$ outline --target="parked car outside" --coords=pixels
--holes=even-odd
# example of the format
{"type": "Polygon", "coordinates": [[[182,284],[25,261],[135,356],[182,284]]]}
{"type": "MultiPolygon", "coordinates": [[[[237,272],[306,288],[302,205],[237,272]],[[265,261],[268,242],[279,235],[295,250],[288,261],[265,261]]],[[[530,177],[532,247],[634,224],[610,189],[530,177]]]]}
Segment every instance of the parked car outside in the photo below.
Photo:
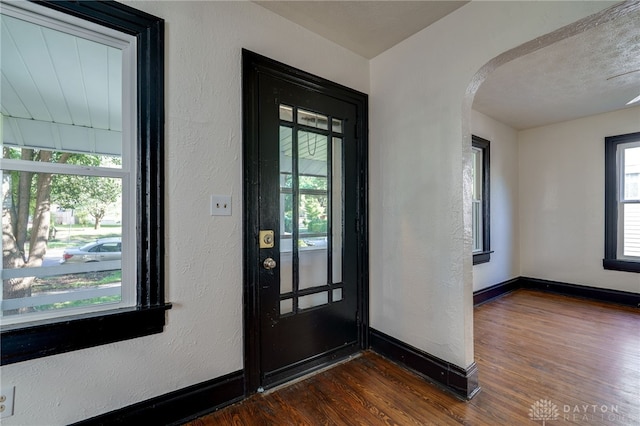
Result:
{"type": "Polygon", "coordinates": [[[78,248],[68,248],[64,250],[62,258],[60,261],[61,264],[68,263],[81,263],[103,261],[121,260],[121,238],[105,238],[103,239],[99,239],[78,248]]]}

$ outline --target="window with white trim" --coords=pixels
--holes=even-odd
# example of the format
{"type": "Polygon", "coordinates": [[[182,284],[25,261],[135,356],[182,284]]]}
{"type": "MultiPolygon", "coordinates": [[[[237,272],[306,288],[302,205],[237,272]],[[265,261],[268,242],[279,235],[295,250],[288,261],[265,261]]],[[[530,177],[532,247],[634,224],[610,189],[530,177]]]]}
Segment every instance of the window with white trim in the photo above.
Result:
{"type": "Polygon", "coordinates": [[[472,203],[472,225],[473,243],[472,247],[473,259],[473,264],[485,263],[490,261],[490,233],[489,210],[489,173],[490,143],[488,140],[472,135],[472,170],[473,180],[472,203]]]}
{"type": "Polygon", "coordinates": [[[135,120],[130,116],[137,110],[135,89],[136,41],[134,37],[94,25],[82,29],[32,11],[5,5],[0,16],[2,21],[2,138],[3,263],[2,274],[3,283],[2,316],[3,324],[19,323],[109,309],[134,306],[136,302],[135,221],[137,215],[135,202],[136,180],[135,120]],[[121,241],[121,255],[96,253],[105,237],[121,241]],[[101,226],[105,220],[111,220],[113,224],[101,226]]]}
{"type": "Polygon", "coordinates": [[[163,106],[163,20],[118,3],[62,2],[43,4],[25,2],[2,4],[2,90],[1,94],[2,152],[0,170],[2,174],[3,284],[1,320],[2,330],[2,364],[5,364],[163,331],[165,310],[171,306],[164,302],[162,255],[163,106]]]}
{"type": "Polygon", "coordinates": [[[605,200],[606,204],[605,217],[605,258],[603,262],[605,269],[610,269],[634,272],[640,272],[640,133],[633,133],[605,138],[605,200]]]}

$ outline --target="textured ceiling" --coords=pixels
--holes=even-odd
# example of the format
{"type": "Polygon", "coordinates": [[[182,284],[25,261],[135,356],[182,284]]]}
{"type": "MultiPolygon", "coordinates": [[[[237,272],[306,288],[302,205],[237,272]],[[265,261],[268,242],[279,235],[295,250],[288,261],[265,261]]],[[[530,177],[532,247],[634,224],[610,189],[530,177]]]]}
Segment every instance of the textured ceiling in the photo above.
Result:
{"type": "Polygon", "coordinates": [[[464,5],[468,1],[273,1],[256,1],[256,3],[366,58],[372,58],[464,5]]]}
{"type": "MultiPolygon", "coordinates": [[[[479,89],[474,100],[473,108],[519,130],[530,128],[624,108],[626,103],[640,94],[640,9],[636,11],[514,60],[503,65],[491,73],[479,89]]],[[[639,106],[639,102],[627,107],[639,106]]]]}
{"type": "MultiPolygon", "coordinates": [[[[524,129],[625,108],[627,102],[640,94],[640,72],[633,72],[640,69],[640,2],[629,2],[628,14],[503,65],[488,76],[477,92],[473,108],[517,129],[524,129]]],[[[467,3],[454,1],[392,1],[255,1],[260,5],[367,58],[372,58],[467,3]]]]}

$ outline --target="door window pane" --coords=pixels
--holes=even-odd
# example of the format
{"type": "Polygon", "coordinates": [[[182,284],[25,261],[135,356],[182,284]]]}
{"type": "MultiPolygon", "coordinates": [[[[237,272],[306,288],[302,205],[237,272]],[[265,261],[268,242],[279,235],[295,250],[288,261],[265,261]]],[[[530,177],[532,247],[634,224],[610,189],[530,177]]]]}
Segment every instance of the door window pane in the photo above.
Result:
{"type": "Polygon", "coordinates": [[[342,133],[342,120],[334,119],[332,119],[332,131],[336,133],[342,133]]]}
{"type": "Polygon", "coordinates": [[[280,186],[284,188],[292,188],[293,154],[292,149],[292,129],[284,126],[280,126],[279,156],[280,178],[280,186]]]}
{"type": "MultiPolygon", "coordinates": [[[[321,242],[323,246],[307,246],[303,240],[300,240],[300,244],[305,246],[299,248],[298,262],[299,266],[299,290],[307,289],[318,286],[322,286],[327,284],[327,271],[328,259],[326,245],[326,238],[321,242]]],[[[320,242],[317,238],[313,243],[316,244],[320,242]]]]}
{"type": "MultiPolygon", "coordinates": [[[[297,296],[298,291],[342,282],[343,269],[342,260],[344,226],[343,221],[343,140],[339,137],[332,137],[307,129],[312,128],[328,130],[331,122],[331,132],[342,133],[343,121],[324,115],[287,106],[280,106],[280,149],[280,294],[287,298],[281,302],[281,315],[326,304],[329,300],[329,292],[325,291],[311,295],[297,296]],[[290,119],[305,126],[306,130],[289,126],[290,119]],[[290,306],[291,294],[298,302],[290,306]]],[[[342,289],[333,289],[331,294],[334,301],[342,300],[342,289]]]]}
{"type": "Polygon", "coordinates": [[[322,190],[327,191],[327,176],[318,176],[300,175],[299,178],[299,189],[304,190],[322,190]]]}
{"type": "Polygon", "coordinates": [[[293,110],[292,106],[280,105],[279,110],[279,116],[280,120],[290,122],[294,121],[293,120],[293,110]]]}
{"type": "Polygon", "coordinates": [[[331,209],[332,213],[331,219],[332,229],[332,283],[340,283],[343,281],[342,276],[342,251],[343,231],[344,227],[342,213],[344,200],[343,200],[342,151],[342,138],[333,138],[332,157],[333,157],[332,166],[332,205],[331,209]]]}
{"type": "MultiPolygon", "coordinates": [[[[285,126],[280,126],[279,158],[280,178],[280,242],[279,246],[280,250],[280,262],[279,266],[280,278],[280,294],[289,293],[293,291],[293,255],[292,246],[293,224],[293,198],[292,189],[293,185],[292,178],[293,165],[292,138],[292,129],[285,126]]],[[[292,107],[280,105],[280,119],[291,121],[292,107]]]]}
{"type": "Polygon", "coordinates": [[[326,194],[322,195],[302,194],[300,195],[299,214],[300,217],[299,224],[300,235],[311,234],[311,235],[322,234],[326,234],[327,230],[328,214],[327,210],[328,206],[328,198],[326,194]]]}
{"type": "Polygon", "coordinates": [[[279,264],[280,274],[280,294],[284,294],[289,293],[293,291],[293,259],[292,261],[293,254],[290,249],[291,241],[293,240],[289,239],[287,240],[281,240],[280,265],[279,264]],[[288,250],[283,250],[283,246],[288,245],[288,250]]]}
{"type": "Polygon", "coordinates": [[[303,125],[320,129],[327,130],[328,128],[328,118],[327,116],[311,112],[300,109],[298,109],[298,123],[303,125]]]}
{"type": "Polygon", "coordinates": [[[280,314],[283,315],[288,314],[293,312],[293,299],[289,298],[280,301],[280,314]]]}
{"type": "Polygon", "coordinates": [[[343,294],[342,289],[343,288],[337,288],[332,291],[332,301],[335,302],[341,301],[343,297],[342,294],[343,294]]]}
{"type": "Polygon", "coordinates": [[[298,302],[298,308],[301,310],[307,309],[323,305],[328,303],[328,292],[323,292],[299,297],[298,302]]]}
{"type": "Polygon", "coordinates": [[[302,131],[298,131],[298,171],[300,175],[323,176],[327,176],[327,145],[328,137],[317,133],[302,131]]]}

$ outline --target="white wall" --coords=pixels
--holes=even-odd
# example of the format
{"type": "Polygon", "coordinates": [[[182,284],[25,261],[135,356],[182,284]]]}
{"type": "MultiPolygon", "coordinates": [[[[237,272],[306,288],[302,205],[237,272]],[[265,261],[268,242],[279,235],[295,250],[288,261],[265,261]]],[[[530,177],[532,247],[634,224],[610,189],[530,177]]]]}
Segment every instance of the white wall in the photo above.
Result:
{"type": "Polygon", "coordinates": [[[2,385],[16,385],[15,415],[2,420],[3,425],[51,425],[68,424],[242,369],[242,235],[241,48],[246,48],[365,92],[369,87],[368,61],[277,16],[250,2],[166,2],[132,3],[132,6],[166,19],[166,244],[167,301],[173,302],[173,309],[167,312],[168,323],[164,333],[1,367],[2,385]],[[233,198],[233,215],[229,217],[210,217],[208,204],[210,194],[230,194],[233,198]]]}
{"type": "Polygon", "coordinates": [[[518,139],[516,130],[492,118],[472,109],[471,116],[471,133],[490,141],[490,243],[492,252],[490,262],[473,266],[473,291],[477,291],[495,284],[501,283],[513,278],[520,276],[519,206],[519,194],[518,139]]]}
{"type": "Polygon", "coordinates": [[[640,293],[640,277],[637,273],[603,270],[602,263],[604,252],[604,137],[640,131],[640,107],[636,107],[519,132],[520,165],[520,208],[521,264],[523,276],[552,280],[590,286],[640,293]]]}
{"type": "Polygon", "coordinates": [[[477,70],[500,53],[603,8],[602,4],[591,2],[473,2],[369,62],[249,2],[164,2],[132,2],[133,6],[166,19],[166,118],[166,185],[167,299],[173,303],[165,333],[2,367],[2,383],[16,386],[16,415],[2,420],[4,425],[46,425],[67,424],[242,369],[242,239],[241,92],[240,49],[244,47],[367,93],[371,78],[371,200],[371,326],[464,368],[473,361],[470,205],[462,194],[470,195],[470,135],[467,122],[470,111],[462,108],[466,87],[477,70]],[[211,193],[233,195],[233,216],[211,218],[208,213],[208,198],[211,193]]]}
{"type": "Polygon", "coordinates": [[[489,61],[506,51],[604,8],[605,4],[589,2],[471,2],[424,30],[371,60],[370,135],[370,299],[371,326],[376,329],[459,366],[467,368],[473,361],[473,333],[470,184],[471,180],[469,115],[471,94],[464,95],[475,73],[489,61]]]}

